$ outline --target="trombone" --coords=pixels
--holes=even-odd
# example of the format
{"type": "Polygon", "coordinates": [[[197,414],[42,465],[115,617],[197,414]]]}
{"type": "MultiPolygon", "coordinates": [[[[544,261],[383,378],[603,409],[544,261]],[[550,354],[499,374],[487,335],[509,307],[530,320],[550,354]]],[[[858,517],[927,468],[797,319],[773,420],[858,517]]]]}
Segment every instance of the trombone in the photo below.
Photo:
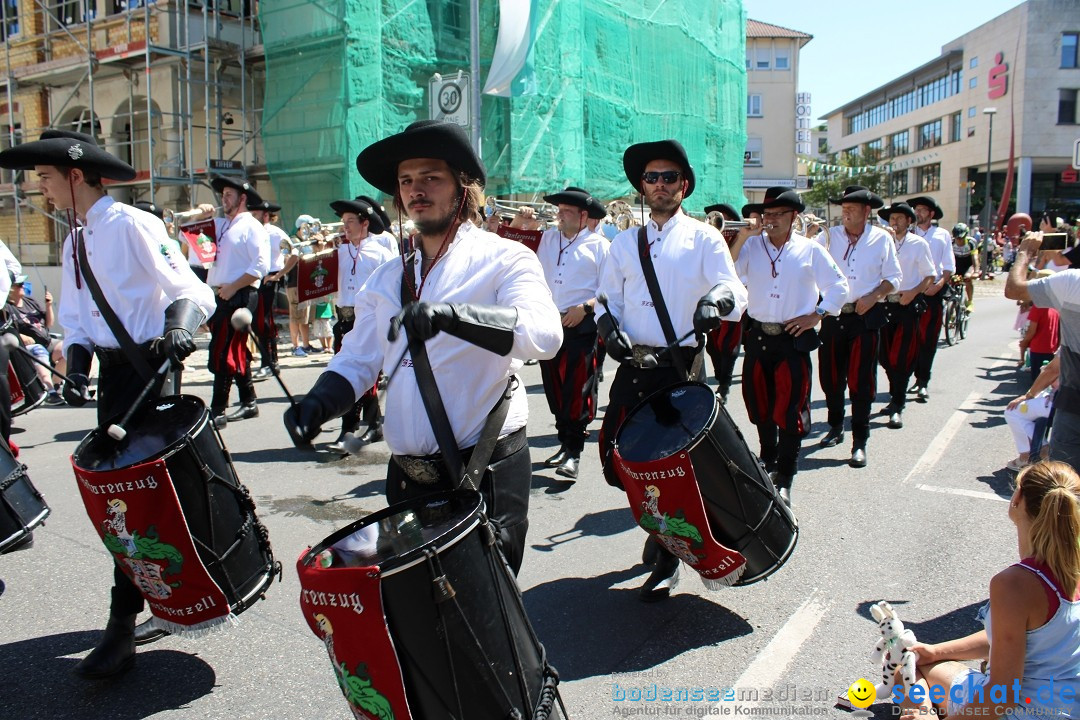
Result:
{"type": "MultiPolygon", "coordinates": [[[[182,223],[199,215],[203,214],[203,210],[196,208],[181,212],[175,212],[167,208],[162,210],[162,218],[164,223],[177,225],[178,223],[182,223]]],[[[216,206],[213,211],[215,213],[223,208],[221,206],[216,206]]]]}
{"type": "Polygon", "coordinates": [[[534,209],[536,219],[545,222],[551,222],[555,220],[557,214],[554,208],[547,203],[541,202],[531,202],[504,200],[499,200],[489,196],[486,201],[485,206],[488,211],[488,215],[496,213],[504,213],[515,214],[523,207],[530,207],[534,209]]]}
{"type": "Polygon", "coordinates": [[[708,214],[706,218],[706,222],[722,232],[726,229],[732,231],[737,232],[744,228],[751,227],[751,223],[747,221],[728,221],[724,218],[723,214],[717,211],[713,211],[708,214]]]}

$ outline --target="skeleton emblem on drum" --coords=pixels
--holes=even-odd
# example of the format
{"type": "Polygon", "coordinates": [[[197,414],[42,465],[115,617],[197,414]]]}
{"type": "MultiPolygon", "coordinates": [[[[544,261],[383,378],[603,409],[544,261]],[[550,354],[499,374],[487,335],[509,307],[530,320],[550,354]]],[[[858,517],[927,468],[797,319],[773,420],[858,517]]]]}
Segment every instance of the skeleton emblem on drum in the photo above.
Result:
{"type": "Polygon", "coordinates": [[[127,566],[133,583],[148,596],[155,599],[165,599],[171,597],[173,589],[180,586],[180,582],[167,582],[163,577],[181,572],[184,560],[183,555],[173,546],[159,540],[155,526],[150,526],[144,535],[128,529],[126,520],[127,504],[119,498],[111,498],[107,504],[107,517],[103,522],[103,541],[107,549],[117,557],[117,561],[127,566]],[[164,566],[160,561],[168,561],[164,566]]]}
{"type": "Polygon", "coordinates": [[[639,520],[640,526],[647,531],[670,552],[688,564],[697,565],[706,555],[693,553],[690,542],[683,538],[689,538],[696,545],[701,546],[704,540],[697,527],[687,521],[682,510],[677,510],[674,518],[665,512],[661,514],[658,505],[661,492],[655,484],[646,486],[645,499],[641,504],[643,511],[639,520]]]}
{"type": "Polygon", "coordinates": [[[356,720],[394,720],[395,715],[389,701],[373,687],[364,662],[356,666],[356,674],[351,674],[345,663],[338,663],[334,649],[333,628],[329,619],[323,613],[318,613],[313,616],[317,626],[323,633],[323,640],[340,686],[356,720]]]}

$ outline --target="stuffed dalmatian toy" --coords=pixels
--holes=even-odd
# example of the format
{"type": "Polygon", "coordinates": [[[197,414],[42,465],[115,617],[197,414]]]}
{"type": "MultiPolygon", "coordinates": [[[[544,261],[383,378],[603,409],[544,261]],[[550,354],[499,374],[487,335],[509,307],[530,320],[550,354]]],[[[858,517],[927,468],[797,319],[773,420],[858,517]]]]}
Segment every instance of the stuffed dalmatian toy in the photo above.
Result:
{"type": "Polygon", "coordinates": [[[883,682],[876,685],[877,698],[885,698],[890,694],[895,682],[895,672],[899,667],[906,695],[915,681],[916,654],[910,648],[917,642],[914,633],[905,627],[889,603],[884,600],[871,606],[870,611],[877,623],[882,636],[871,654],[871,662],[881,663],[883,682]]]}

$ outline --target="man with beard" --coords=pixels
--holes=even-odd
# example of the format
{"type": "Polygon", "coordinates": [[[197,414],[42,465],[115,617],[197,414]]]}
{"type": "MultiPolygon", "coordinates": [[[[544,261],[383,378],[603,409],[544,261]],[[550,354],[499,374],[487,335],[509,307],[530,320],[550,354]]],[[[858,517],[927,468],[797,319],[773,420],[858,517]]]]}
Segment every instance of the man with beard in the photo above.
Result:
{"type": "MultiPolygon", "coordinates": [[[[734,367],[739,355],[742,338],[742,321],[723,321],[719,328],[707,334],[706,351],[711,359],[717,384],[716,392],[722,403],[726,404],[730,388],[734,367]]],[[[737,222],[740,218],[734,207],[724,202],[705,207],[704,212],[708,215],[718,212],[725,222],[737,222]]]]}
{"type": "MultiPolygon", "coordinates": [[[[613,467],[614,444],[619,426],[633,407],[656,390],[687,380],[686,368],[691,367],[698,349],[692,336],[667,352],[668,341],[663,326],[669,319],[676,340],[692,330],[702,335],[718,328],[722,319],[738,321],[746,304],[746,290],[737,277],[726,243],[716,229],[683,213],[681,204],[695,190],[695,175],[682,145],[673,139],[632,145],[623,154],[624,173],[651,210],[643,244],[639,240],[639,228],[631,228],[616,235],[601,274],[600,291],[608,296],[608,310],[599,311],[597,323],[609,354],[621,364],[612,385],[600,437],[601,460],[607,482],[615,487],[623,487],[613,467]],[[662,320],[645,278],[640,247],[649,254],[669,318],[662,320]],[[652,349],[645,353],[635,346],[652,349]]],[[[655,559],[654,570],[639,592],[642,599],[650,602],[666,599],[678,583],[679,558],[649,538],[644,555],[655,559]]]]}
{"type": "Polygon", "coordinates": [[[541,238],[537,253],[555,304],[561,313],[564,336],[561,348],[554,358],[540,363],[544,388],[550,410],[555,417],[560,449],[544,462],[546,466],[556,468],[555,474],[572,482],[577,479],[579,458],[588,434],[587,427],[594,417],[597,403],[597,387],[595,357],[596,336],[595,308],[600,269],[608,251],[608,241],[587,227],[592,196],[581,188],[567,187],[563,192],[545,196],[544,200],[558,208],[557,227],[547,230],[541,238]]]}
{"type": "Polygon", "coordinates": [[[790,492],[797,469],[801,442],[810,430],[810,397],[812,382],[811,352],[819,345],[815,328],[824,317],[837,315],[848,297],[848,281],[823,246],[793,231],[795,216],[806,208],[796,191],[783,187],[768,188],[763,204],[752,206],[765,222],[759,234],[732,244],[736,270],[748,288],[746,327],[746,354],[743,366],[742,393],[751,422],[756,426],[760,443],[760,457],[771,474],[782,499],[790,506],[790,492]]]}
{"type": "Polygon", "coordinates": [[[460,486],[465,478],[478,485],[498,532],[497,541],[515,574],[520,567],[528,525],[527,514],[532,471],[525,427],[528,413],[526,391],[515,375],[525,360],[553,358],[562,343],[562,325],[535,254],[525,246],[479,229],[486,171],[460,126],[439,121],[416,121],[401,132],[370,145],[357,157],[357,167],[364,180],[393,198],[399,212],[406,212],[418,231],[412,251],[399,262],[384,264],[374,271],[355,299],[355,325],[323,374],[297,408],[285,411],[285,424],[296,446],[307,446],[328,420],[343,415],[376,380],[380,370],[387,372],[385,439],[393,455],[387,469],[387,499],[391,504],[460,486]]]}
{"type": "Polygon", "coordinates": [[[853,440],[850,467],[861,468],[867,465],[866,445],[869,437],[871,404],[876,394],[879,330],[886,323],[885,298],[899,286],[900,269],[892,239],[881,229],[868,224],[871,210],[882,207],[884,203],[880,197],[861,186],[848,186],[841,198],[829,202],[841,205],[842,223],[821,236],[834,260],[846,277],[849,287],[848,301],[837,316],[823,319],[820,335],[819,364],[819,380],[826,397],[829,429],[821,444],[831,448],[844,440],[845,389],[850,393],[852,418],[851,424],[853,440]]]}
{"type": "MultiPolygon", "coordinates": [[[[355,321],[354,303],[356,294],[376,268],[397,256],[381,242],[382,222],[373,205],[362,197],[351,200],[337,200],[329,205],[342,221],[345,239],[338,247],[338,290],[336,300],[337,321],[333,327],[334,345],[334,353],[340,352],[344,336],[353,329],[355,321]]],[[[352,409],[343,415],[341,431],[336,441],[329,446],[331,450],[346,452],[346,436],[356,432],[362,417],[368,428],[360,438],[363,443],[377,442],[383,438],[377,383],[364,392],[352,409]]]]}
{"type": "Polygon", "coordinates": [[[949,231],[934,224],[932,220],[940,220],[943,216],[943,211],[933,198],[926,196],[919,196],[906,201],[916,214],[916,224],[909,230],[928,242],[935,268],[935,279],[923,293],[927,310],[919,316],[918,331],[918,350],[914,370],[915,383],[907,392],[915,393],[919,402],[926,402],[929,397],[928,387],[939,337],[943,324],[944,301],[947,287],[956,268],[955,259],[951,249],[952,239],[949,231]]]}
{"type": "Polygon", "coordinates": [[[211,337],[209,352],[209,369],[214,376],[212,397],[210,410],[216,427],[223,428],[228,422],[259,416],[251,368],[251,353],[247,346],[250,325],[239,327],[233,326],[232,319],[237,310],[245,309],[254,317],[258,300],[258,288],[270,265],[269,238],[265,228],[248,210],[249,204],[255,208],[263,202],[249,183],[236,181],[225,177],[218,177],[211,180],[212,188],[220,194],[224,218],[216,218],[217,254],[207,279],[217,298],[217,307],[209,322],[211,337]],[[238,387],[240,406],[235,412],[225,415],[234,378],[238,387]]]}
{"type": "Polygon", "coordinates": [[[887,296],[889,320],[881,331],[880,361],[889,381],[890,402],[881,412],[889,416],[888,427],[898,429],[903,426],[902,416],[905,406],[907,385],[913,371],[918,350],[918,328],[920,315],[925,313],[925,301],[922,294],[935,280],[936,268],[928,242],[909,230],[917,219],[914,211],[907,203],[897,203],[878,212],[879,217],[887,221],[892,232],[901,269],[901,277],[898,291],[887,296]]]}

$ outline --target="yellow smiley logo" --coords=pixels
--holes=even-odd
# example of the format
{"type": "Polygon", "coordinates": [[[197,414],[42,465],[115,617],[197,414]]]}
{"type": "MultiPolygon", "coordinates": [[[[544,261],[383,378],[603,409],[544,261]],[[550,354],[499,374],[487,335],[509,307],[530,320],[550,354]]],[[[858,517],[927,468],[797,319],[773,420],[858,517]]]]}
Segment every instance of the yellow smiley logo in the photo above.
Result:
{"type": "Polygon", "coordinates": [[[860,709],[864,709],[871,705],[876,699],[876,691],[875,686],[865,679],[861,678],[848,688],[848,697],[852,705],[860,709]]]}

